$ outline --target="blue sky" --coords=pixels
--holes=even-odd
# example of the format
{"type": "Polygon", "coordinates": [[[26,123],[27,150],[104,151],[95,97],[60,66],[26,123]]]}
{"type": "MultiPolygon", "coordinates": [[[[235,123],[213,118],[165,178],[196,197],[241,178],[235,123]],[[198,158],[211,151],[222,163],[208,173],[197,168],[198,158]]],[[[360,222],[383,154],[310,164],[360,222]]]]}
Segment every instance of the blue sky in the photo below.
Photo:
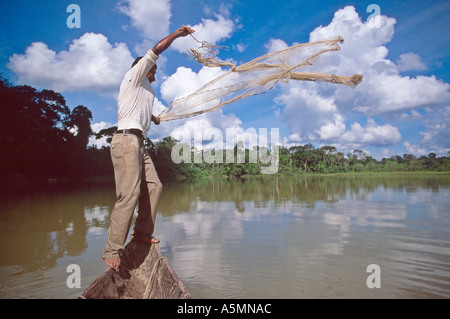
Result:
{"type": "MultiPolygon", "coordinates": [[[[220,59],[230,59],[239,64],[253,59],[270,51],[295,44],[342,35],[345,41],[341,52],[317,62],[327,68],[331,62],[342,76],[361,72],[364,81],[355,89],[323,83],[295,83],[281,84],[268,93],[239,101],[216,112],[185,120],[165,122],[150,129],[149,137],[156,140],[169,135],[177,137],[201,128],[206,136],[210,130],[279,128],[281,144],[288,146],[311,143],[317,146],[334,145],[345,153],[359,148],[376,158],[412,153],[418,156],[433,152],[446,155],[450,148],[450,21],[450,1],[290,1],[260,0],[256,1],[138,0],[109,1],[104,0],[34,1],[0,1],[0,72],[14,84],[28,84],[39,89],[48,88],[62,93],[69,106],[85,105],[93,112],[93,130],[114,125],[116,120],[116,98],[121,79],[135,57],[144,53],[160,39],[183,24],[194,27],[198,39],[229,46],[230,50],[221,52],[220,59]],[[68,28],[66,22],[68,16],[67,7],[71,3],[79,5],[81,12],[81,28],[68,28]],[[376,4],[381,14],[369,22],[368,4],[376,4]]],[[[159,58],[157,80],[154,84],[157,98],[155,111],[181,94],[186,94],[217,76],[217,72],[185,58],[182,52],[196,43],[177,42],[159,58]]]]}

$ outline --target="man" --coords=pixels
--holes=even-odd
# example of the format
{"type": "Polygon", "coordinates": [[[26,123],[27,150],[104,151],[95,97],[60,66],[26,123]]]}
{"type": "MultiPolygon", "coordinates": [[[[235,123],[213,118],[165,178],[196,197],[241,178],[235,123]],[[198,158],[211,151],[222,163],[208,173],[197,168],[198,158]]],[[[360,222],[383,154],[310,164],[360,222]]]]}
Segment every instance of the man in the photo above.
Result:
{"type": "Polygon", "coordinates": [[[145,149],[143,144],[152,120],[157,126],[161,120],[152,114],[152,110],[154,99],[154,92],[151,86],[151,82],[155,81],[156,61],[161,53],[167,49],[175,39],[189,35],[195,31],[185,26],[183,26],[157,43],[153,49],[149,50],[145,56],[137,58],[133,64],[131,70],[126,73],[120,87],[118,99],[118,129],[114,135],[111,144],[111,155],[115,174],[117,201],[111,213],[111,221],[108,231],[107,240],[102,257],[107,265],[118,272],[120,264],[120,253],[127,237],[136,205],[138,205],[138,214],[133,232],[133,240],[148,242],[154,244],[160,241],[153,236],[157,208],[162,189],[162,185],[159,179],[152,161],[145,149]]]}

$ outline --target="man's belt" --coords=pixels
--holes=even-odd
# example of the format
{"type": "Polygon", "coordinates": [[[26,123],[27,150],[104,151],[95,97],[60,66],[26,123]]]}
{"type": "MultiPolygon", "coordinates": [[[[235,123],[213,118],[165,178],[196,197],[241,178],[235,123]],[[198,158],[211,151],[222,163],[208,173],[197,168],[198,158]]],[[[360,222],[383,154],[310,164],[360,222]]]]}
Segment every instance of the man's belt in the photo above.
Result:
{"type": "Polygon", "coordinates": [[[132,134],[137,136],[141,138],[143,138],[143,134],[141,130],[137,129],[124,129],[122,130],[118,130],[114,133],[117,134],[132,134]]]}

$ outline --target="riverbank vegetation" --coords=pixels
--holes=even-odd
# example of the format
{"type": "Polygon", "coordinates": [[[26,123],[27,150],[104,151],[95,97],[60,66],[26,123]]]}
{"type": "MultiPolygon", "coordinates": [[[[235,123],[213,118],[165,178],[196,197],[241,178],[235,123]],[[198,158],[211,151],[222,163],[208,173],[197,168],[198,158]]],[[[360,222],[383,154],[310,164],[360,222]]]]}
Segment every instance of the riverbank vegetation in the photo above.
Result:
{"type": "MultiPolygon", "coordinates": [[[[356,150],[346,154],[340,152],[333,146],[325,146],[318,148],[311,144],[289,148],[279,147],[277,174],[285,175],[308,174],[368,173],[418,172],[422,171],[433,172],[450,172],[450,158],[446,156],[437,156],[433,153],[418,157],[411,154],[398,155],[377,160],[360,150],[356,150]]],[[[154,143],[148,141],[149,150],[160,175],[173,178],[181,176],[187,178],[196,177],[219,176],[236,177],[261,175],[261,168],[269,165],[258,161],[253,164],[250,160],[252,151],[268,153],[272,157],[272,161],[276,160],[275,154],[269,150],[263,149],[250,150],[239,148],[239,144],[233,149],[234,163],[227,163],[225,156],[226,151],[222,150],[223,156],[222,163],[214,162],[208,164],[204,159],[198,164],[194,160],[201,157],[196,155],[202,151],[191,148],[191,162],[176,164],[171,160],[171,149],[178,142],[171,138],[166,138],[161,141],[154,143]],[[238,152],[245,154],[245,161],[238,162],[238,152]]]]}
{"type": "MultiPolygon", "coordinates": [[[[26,180],[81,180],[99,178],[113,179],[113,169],[111,161],[109,147],[100,148],[88,147],[88,140],[93,134],[97,138],[108,136],[110,140],[116,128],[112,127],[94,134],[91,129],[92,113],[86,106],[80,105],[71,110],[62,95],[51,90],[38,90],[26,85],[17,86],[10,83],[0,75],[0,114],[2,121],[0,128],[0,146],[2,150],[2,165],[0,165],[0,178],[2,182],[26,180]]],[[[145,144],[155,164],[161,180],[181,178],[190,178],[216,176],[236,177],[261,175],[261,168],[269,165],[261,162],[261,154],[272,156],[271,161],[277,161],[277,174],[291,175],[300,174],[327,174],[365,172],[415,172],[419,171],[438,172],[450,172],[450,156],[438,156],[433,153],[420,156],[409,154],[398,155],[378,160],[358,149],[345,154],[333,146],[323,146],[319,148],[310,143],[288,148],[280,146],[277,157],[275,152],[265,149],[244,149],[242,143],[238,143],[233,150],[234,162],[230,163],[226,159],[226,153],[224,149],[222,161],[207,162],[203,156],[197,156],[202,151],[189,147],[191,161],[176,164],[172,159],[172,148],[180,142],[171,137],[167,137],[155,142],[146,139],[145,144]],[[251,154],[258,154],[256,162],[251,160],[251,154]],[[242,154],[242,160],[238,160],[237,154],[242,154]]]]}

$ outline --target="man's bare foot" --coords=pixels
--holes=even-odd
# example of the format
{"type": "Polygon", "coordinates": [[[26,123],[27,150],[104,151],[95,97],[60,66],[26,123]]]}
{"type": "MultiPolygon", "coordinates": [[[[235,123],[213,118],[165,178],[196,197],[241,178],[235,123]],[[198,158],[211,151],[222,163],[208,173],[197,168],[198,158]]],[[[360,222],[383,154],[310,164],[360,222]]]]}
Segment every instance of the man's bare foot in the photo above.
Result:
{"type": "Polygon", "coordinates": [[[153,244],[160,243],[160,240],[152,236],[150,239],[146,239],[145,241],[150,243],[153,244]]]}
{"type": "Polygon", "coordinates": [[[146,236],[142,236],[143,235],[139,236],[133,236],[131,240],[134,241],[140,242],[144,242],[152,244],[155,244],[160,243],[160,240],[152,236],[149,238],[146,236]]]}
{"type": "Polygon", "coordinates": [[[140,238],[136,240],[139,241],[140,241],[153,244],[156,244],[160,242],[160,240],[152,236],[150,237],[152,238],[140,238]]]}
{"type": "Polygon", "coordinates": [[[107,265],[114,270],[117,271],[119,270],[120,262],[120,257],[112,257],[110,258],[105,258],[104,260],[107,265]]]}

